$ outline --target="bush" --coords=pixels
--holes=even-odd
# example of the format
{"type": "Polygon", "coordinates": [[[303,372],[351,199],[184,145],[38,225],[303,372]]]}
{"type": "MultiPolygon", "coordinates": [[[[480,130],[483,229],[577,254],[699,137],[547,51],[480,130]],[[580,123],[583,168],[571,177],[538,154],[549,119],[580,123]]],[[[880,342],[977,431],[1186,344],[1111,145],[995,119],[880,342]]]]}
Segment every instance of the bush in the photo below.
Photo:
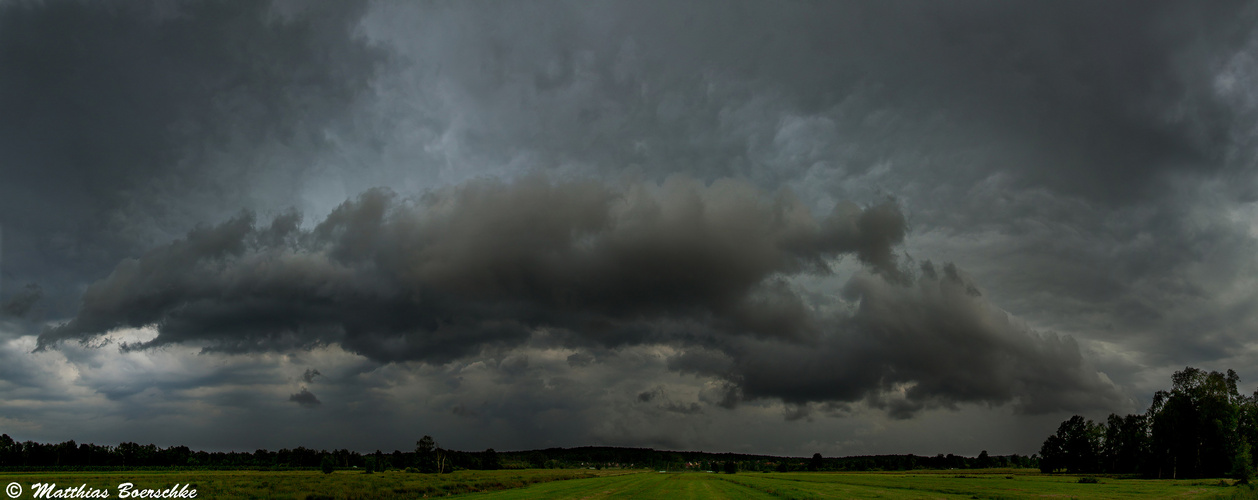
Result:
{"type": "Polygon", "coordinates": [[[1242,443],[1233,459],[1233,469],[1231,473],[1232,478],[1236,480],[1238,484],[1248,484],[1252,478],[1253,474],[1253,465],[1250,456],[1251,448],[1248,443],[1242,443]]]}
{"type": "Polygon", "coordinates": [[[326,455],[322,458],[321,465],[321,469],[324,474],[331,474],[335,469],[335,463],[333,459],[330,455],[326,455]]]}
{"type": "Polygon", "coordinates": [[[1096,484],[1100,482],[1097,479],[1093,477],[1082,477],[1076,482],[1082,484],[1096,484]]]}

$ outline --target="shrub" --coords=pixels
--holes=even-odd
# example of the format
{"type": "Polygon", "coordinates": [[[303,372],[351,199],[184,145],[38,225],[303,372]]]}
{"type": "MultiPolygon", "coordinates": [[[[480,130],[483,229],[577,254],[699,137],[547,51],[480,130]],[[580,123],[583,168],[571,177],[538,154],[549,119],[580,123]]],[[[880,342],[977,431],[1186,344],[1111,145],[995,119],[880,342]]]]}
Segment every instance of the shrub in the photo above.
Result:
{"type": "Polygon", "coordinates": [[[1236,480],[1238,484],[1248,484],[1252,478],[1253,474],[1253,465],[1250,456],[1251,446],[1247,443],[1242,443],[1233,459],[1233,469],[1231,472],[1231,477],[1236,480]]]}
{"type": "Polygon", "coordinates": [[[1097,479],[1093,477],[1082,477],[1076,482],[1082,484],[1096,484],[1100,482],[1097,479]]]}

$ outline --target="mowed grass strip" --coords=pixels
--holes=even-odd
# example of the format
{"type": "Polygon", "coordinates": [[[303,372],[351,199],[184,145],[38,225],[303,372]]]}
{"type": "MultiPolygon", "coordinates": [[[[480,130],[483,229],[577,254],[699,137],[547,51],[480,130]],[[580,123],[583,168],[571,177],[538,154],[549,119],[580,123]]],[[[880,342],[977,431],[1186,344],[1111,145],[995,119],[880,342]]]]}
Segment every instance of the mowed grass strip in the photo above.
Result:
{"type": "Polygon", "coordinates": [[[683,499],[690,500],[713,499],[779,499],[780,497],[716,478],[714,474],[690,473],[670,473],[644,472],[629,476],[583,479],[554,483],[540,484],[524,488],[483,494],[468,495],[461,498],[474,498],[478,500],[553,499],[587,499],[591,500],[612,499],[683,499]]]}
{"type": "Polygon", "coordinates": [[[387,500],[442,497],[473,492],[483,492],[524,487],[540,483],[624,474],[624,471],[558,470],[539,469],[535,470],[465,471],[446,474],[416,474],[393,471],[366,475],[360,471],[338,471],[332,474],[324,474],[318,471],[162,471],[23,473],[0,473],[0,483],[18,482],[29,496],[33,483],[56,483],[58,489],[86,484],[88,488],[109,489],[112,498],[117,498],[119,483],[133,482],[137,489],[166,489],[178,484],[188,484],[197,490],[197,498],[228,499],[279,499],[284,500],[333,499],[387,500]]]}

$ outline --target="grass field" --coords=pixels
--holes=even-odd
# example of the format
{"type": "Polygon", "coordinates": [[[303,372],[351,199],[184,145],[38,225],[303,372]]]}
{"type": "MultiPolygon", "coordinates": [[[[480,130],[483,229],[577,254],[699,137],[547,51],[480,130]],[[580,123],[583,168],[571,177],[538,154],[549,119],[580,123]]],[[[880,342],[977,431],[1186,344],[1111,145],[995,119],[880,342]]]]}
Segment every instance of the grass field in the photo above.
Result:
{"type": "Polygon", "coordinates": [[[1253,488],[1221,486],[1219,480],[1153,480],[1098,478],[1097,484],[1080,484],[1077,476],[1049,476],[1025,470],[938,471],[847,473],[741,473],[732,475],[705,473],[660,473],[648,471],[539,470],[512,470],[504,471],[465,471],[441,475],[389,472],[370,475],[342,470],[328,476],[316,471],[146,472],[65,473],[0,473],[0,486],[16,481],[24,490],[21,498],[32,498],[31,484],[55,482],[58,488],[85,484],[90,488],[108,488],[111,498],[118,498],[117,484],[135,482],[137,488],[160,489],[187,483],[197,490],[197,499],[242,499],[265,498],[288,499],[393,499],[453,496],[471,499],[642,499],[665,498],[696,499],[820,499],[824,498],[939,499],[1026,499],[1094,499],[1175,498],[1179,499],[1258,498],[1253,488]]]}
{"type": "Polygon", "coordinates": [[[1154,498],[1206,499],[1223,498],[1258,498],[1252,488],[1220,486],[1218,480],[1147,480],[1099,478],[1098,484],[1079,484],[1077,476],[1051,476],[1023,471],[980,471],[919,471],[908,473],[742,473],[733,475],[692,473],[680,474],[650,473],[534,485],[525,488],[462,496],[466,498],[505,500],[533,498],[562,499],[627,499],[670,498],[693,499],[819,499],[832,498],[873,499],[1025,499],[1038,498],[1121,499],[1154,498]]]}
{"type": "Polygon", "coordinates": [[[134,483],[136,488],[163,490],[178,484],[188,484],[197,491],[196,499],[315,499],[319,498],[381,500],[439,497],[472,492],[481,492],[517,488],[550,481],[600,477],[625,473],[621,471],[542,469],[538,470],[464,471],[447,474],[416,474],[394,471],[366,475],[360,471],[339,471],[328,475],[317,471],[270,471],[72,472],[48,473],[0,473],[0,488],[15,481],[24,489],[21,498],[32,498],[32,485],[36,483],[56,483],[58,489],[86,484],[88,488],[108,489],[112,498],[119,498],[118,485],[127,482],[134,483]]]}

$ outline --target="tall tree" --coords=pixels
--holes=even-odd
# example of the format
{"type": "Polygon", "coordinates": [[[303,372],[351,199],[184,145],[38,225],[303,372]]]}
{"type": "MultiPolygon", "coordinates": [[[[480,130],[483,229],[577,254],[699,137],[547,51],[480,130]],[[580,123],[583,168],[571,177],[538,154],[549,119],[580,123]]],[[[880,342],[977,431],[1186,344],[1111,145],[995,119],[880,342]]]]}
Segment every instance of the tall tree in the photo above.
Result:
{"type": "Polygon", "coordinates": [[[824,462],[822,455],[819,453],[814,453],[809,462],[808,467],[810,471],[816,471],[820,470],[823,466],[824,462]]]}
{"type": "Polygon", "coordinates": [[[1153,449],[1152,458],[1158,477],[1218,477],[1229,473],[1241,442],[1240,425],[1242,400],[1236,387],[1239,377],[1230,369],[1226,374],[1187,367],[1172,376],[1172,391],[1160,391],[1156,393],[1149,412],[1153,449]]]}
{"type": "Polygon", "coordinates": [[[417,468],[424,473],[429,473],[438,472],[438,468],[436,453],[436,442],[430,435],[424,435],[417,443],[415,452],[417,464],[417,468]]]}
{"type": "Polygon", "coordinates": [[[1107,472],[1125,474],[1135,473],[1141,470],[1149,451],[1149,440],[1147,420],[1145,415],[1128,415],[1124,418],[1112,413],[1108,418],[1106,423],[1102,453],[1103,470],[1107,472]]]}
{"type": "Polygon", "coordinates": [[[1065,457],[1064,444],[1064,440],[1060,435],[1060,426],[1058,434],[1050,435],[1044,442],[1039,452],[1039,468],[1042,473],[1052,473],[1064,467],[1065,457]]]}
{"type": "Polygon", "coordinates": [[[1254,456],[1258,453],[1258,390],[1250,397],[1239,397],[1238,434],[1240,439],[1244,444],[1243,449],[1239,450],[1235,459],[1234,468],[1235,476],[1239,479],[1244,476],[1246,483],[1254,471],[1254,464],[1258,463],[1258,457],[1254,456]]]}
{"type": "Polygon", "coordinates": [[[1064,467],[1068,473],[1078,473],[1097,472],[1099,467],[1100,438],[1103,434],[1099,425],[1076,414],[1060,425],[1054,439],[1047,441],[1041,450],[1042,460],[1047,461],[1051,471],[1064,467]]]}
{"type": "Polygon", "coordinates": [[[501,468],[500,460],[497,453],[493,448],[490,448],[481,453],[481,468],[487,470],[496,470],[501,468]]]}

